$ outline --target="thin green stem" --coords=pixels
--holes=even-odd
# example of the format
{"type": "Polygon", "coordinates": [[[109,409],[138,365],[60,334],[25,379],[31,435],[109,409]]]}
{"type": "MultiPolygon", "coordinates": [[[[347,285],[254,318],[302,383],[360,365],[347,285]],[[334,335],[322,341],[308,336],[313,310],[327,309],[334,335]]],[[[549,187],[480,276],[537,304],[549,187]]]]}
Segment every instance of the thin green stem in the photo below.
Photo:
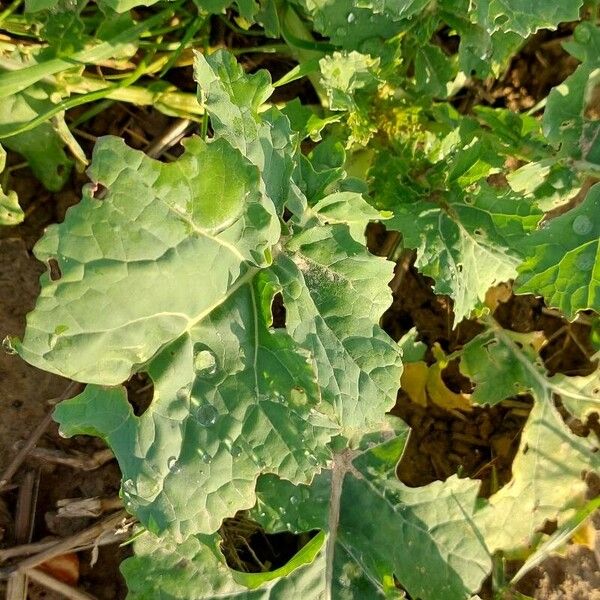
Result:
{"type": "Polygon", "coordinates": [[[184,49],[187,47],[194,36],[206,22],[206,17],[198,15],[192,22],[185,32],[178,47],[171,55],[161,71],[158,78],[162,78],[173,66],[177,61],[184,49]]]}
{"type": "Polygon", "coordinates": [[[223,24],[227,27],[232,31],[239,34],[244,36],[265,37],[264,31],[258,31],[246,30],[239,27],[232,23],[224,16],[220,15],[219,17],[223,24]]]}
{"type": "Polygon", "coordinates": [[[0,26],[5,21],[7,17],[8,17],[21,5],[23,0],[14,0],[5,10],[0,13],[0,26]]]}
{"type": "Polygon", "coordinates": [[[111,92],[117,89],[129,86],[142,76],[146,71],[148,57],[144,57],[140,63],[130,76],[118,83],[112,86],[74,98],[63,101],[57,104],[49,110],[28,122],[21,124],[2,136],[3,139],[23,133],[32,129],[45,122],[57,114],[80,105],[105,98],[111,92]]]}

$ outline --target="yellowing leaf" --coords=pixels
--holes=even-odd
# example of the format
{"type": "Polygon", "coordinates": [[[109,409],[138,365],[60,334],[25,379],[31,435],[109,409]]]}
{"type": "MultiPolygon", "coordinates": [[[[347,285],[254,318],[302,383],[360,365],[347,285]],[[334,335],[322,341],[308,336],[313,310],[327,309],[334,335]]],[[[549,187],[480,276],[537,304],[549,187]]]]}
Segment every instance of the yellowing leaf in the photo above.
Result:
{"type": "Polygon", "coordinates": [[[413,402],[422,406],[427,406],[428,401],[446,410],[459,410],[467,412],[472,410],[469,394],[457,393],[449,389],[443,381],[442,372],[445,365],[436,362],[433,366],[428,366],[422,361],[405,364],[401,380],[401,387],[409,396],[413,402]]]}
{"type": "Polygon", "coordinates": [[[422,360],[417,362],[405,364],[401,379],[401,387],[409,396],[411,400],[415,403],[425,407],[427,404],[426,388],[429,371],[429,367],[422,360]]]}

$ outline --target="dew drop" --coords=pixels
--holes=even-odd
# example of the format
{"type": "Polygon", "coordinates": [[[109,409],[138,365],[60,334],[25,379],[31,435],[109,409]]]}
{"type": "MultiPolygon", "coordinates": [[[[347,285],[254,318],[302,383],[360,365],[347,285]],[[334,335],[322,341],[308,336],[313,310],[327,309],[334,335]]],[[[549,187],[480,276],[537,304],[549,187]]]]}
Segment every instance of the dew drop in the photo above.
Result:
{"type": "Polygon", "coordinates": [[[205,452],[201,452],[200,454],[202,461],[206,464],[210,464],[212,460],[212,456],[209,453],[205,452]]]}
{"type": "Polygon", "coordinates": [[[350,24],[354,22],[356,17],[355,17],[354,13],[350,12],[347,17],[347,22],[350,24]]]}
{"type": "Polygon", "coordinates": [[[197,374],[202,375],[214,375],[217,369],[217,364],[215,355],[208,350],[200,350],[194,354],[194,368],[197,374]]]}
{"type": "Polygon", "coordinates": [[[273,393],[273,401],[280,403],[284,403],[285,401],[285,396],[279,392],[277,392],[277,391],[273,393]]]}
{"type": "Polygon", "coordinates": [[[213,425],[216,421],[218,416],[218,412],[216,408],[210,404],[204,404],[198,408],[196,412],[196,418],[200,424],[206,427],[213,425]]]}
{"type": "Polygon", "coordinates": [[[575,29],[574,33],[574,37],[577,42],[582,44],[586,44],[590,41],[591,37],[591,33],[587,27],[583,25],[581,25],[575,29]]]}
{"type": "Polygon", "coordinates": [[[58,336],[55,334],[51,334],[49,338],[49,346],[50,350],[53,350],[54,349],[56,345],[58,340],[58,336]]]}
{"type": "Polygon", "coordinates": [[[231,454],[234,458],[240,456],[242,452],[242,450],[241,446],[236,444],[237,445],[232,446],[231,450],[231,454]]]}
{"type": "Polygon", "coordinates": [[[264,459],[254,452],[251,452],[250,457],[250,458],[258,467],[262,469],[266,466],[266,463],[264,459]]]}
{"type": "Polygon", "coordinates": [[[13,342],[10,336],[7,336],[3,339],[2,344],[2,348],[5,353],[10,355],[14,355],[18,353],[17,352],[13,345],[13,342]]]}
{"type": "Polygon", "coordinates": [[[190,391],[187,387],[182,387],[176,392],[176,396],[178,400],[182,401],[186,401],[188,400],[190,391]]]}
{"type": "Polygon", "coordinates": [[[167,462],[168,469],[171,470],[172,470],[174,466],[175,466],[177,462],[177,458],[174,456],[170,456],[167,462]]]}
{"type": "Polygon", "coordinates": [[[136,493],[136,490],[135,485],[132,479],[128,479],[123,482],[122,486],[124,493],[128,495],[132,495],[136,493]]]}
{"type": "Polygon", "coordinates": [[[307,460],[311,465],[315,466],[318,464],[318,460],[316,456],[308,451],[307,449],[304,453],[304,454],[307,460]]]}
{"type": "Polygon", "coordinates": [[[293,505],[298,505],[300,501],[301,500],[297,497],[299,496],[292,495],[290,498],[290,503],[293,505]]]}
{"type": "Polygon", "coordinates": [[[590,254],[580,254],[576,259],[575,264],[578,269],[582,271],[588,271],[592,269],[595,263],[595,259],[594,255],[590,254]]]}
{"type": "Polygon", "coordinates": [[[591,232],[593,228],[593,224],[591,220],[588,216],[584,215],[578,215],[574,220],[572,224],[572,228],[575,233],[579,235],[586,235],[591,232]]]}

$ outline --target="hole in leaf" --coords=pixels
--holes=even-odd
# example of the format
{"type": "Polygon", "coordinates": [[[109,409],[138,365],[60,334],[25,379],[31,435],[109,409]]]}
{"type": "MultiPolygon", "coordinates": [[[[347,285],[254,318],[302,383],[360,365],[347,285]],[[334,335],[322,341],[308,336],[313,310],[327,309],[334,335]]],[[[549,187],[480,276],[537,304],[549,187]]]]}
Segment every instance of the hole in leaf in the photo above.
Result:
{"type": "Polygon", "coordinates": [[[48,262],[49,274],[51,281],[59,281],[62,275],[60,268],[56,259],[50,259],[48,262]]]}
{"type": "Polygon", "coordinates": [[[284,304],[283,295],[279,292],[273,296],[273,299],[271,305],[272,327],[274,329],[280,329],[285,328],[286,324],[286,309],[284,304]]]}
{"type": "MultiPolygon", "coordinates": [[[[532,399],[524,396],[519,396],[518,400],[484,407],[474,406],[470,412],[454,411],[447,410],[429,401],[426,407],[411,401],[407,394],[401,389],[393,414],[402,418],[411,428],[412,432],[397,470],[398,479],[410,487],[420,487],[438,480],[444,480],[454,474],[481,480],[480,496],[488,497],[512,479],[512,464],[519,447],[522,431],[528,416],[528,409],[532,404],[532,399]]],[[[460,372],[453,374],[453,369],[445,369],[444,382],[447,387],[464,392],[469,389],[459,380],[460,372]]]]}
{"type": "Polygon", "coordinates": [[[97,182],[96,182],[92,188],[91,189],[91,194],[92,198],[99,200],[102,200],[105,196],[107,192],[107,188],[103,185],[97,182]]]}
{"type": "Polygon", "coordinates": [[[319,532],[315,530],[296,534],[290,532],[268,533],[257,523],[249,519],[241,512],[233,518],[225,519],[219,531],[222,540],[221,549],[229,567],[237,571],[252,573],[273,571],[285,565],[319,532]]]}
{"type": "Polygon", "coordinates": [[[523,455],[526,455],[528,453],[529,449],[529,445],[527,444],[525,444],[522,451],[523,455]]]}
{"type": "Polygon", "coordinates": [[[137,373],[130,378],[126,385],[127,394],[128,400],[133,409],[134,414],[139,417],[144,413],[151,404],[154,394],[154,385],[152,380],[147,373],[137,373]]]}

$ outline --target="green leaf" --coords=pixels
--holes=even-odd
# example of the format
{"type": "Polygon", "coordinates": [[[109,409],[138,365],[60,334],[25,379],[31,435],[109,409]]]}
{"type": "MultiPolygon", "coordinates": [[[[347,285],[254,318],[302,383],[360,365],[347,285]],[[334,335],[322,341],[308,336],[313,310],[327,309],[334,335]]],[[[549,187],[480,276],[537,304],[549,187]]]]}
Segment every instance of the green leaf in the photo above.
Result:
{"type": "Polygon", "coordinates": [[[323,57],[319,62],[321,74],[321,82],[326,89],[329,101],[330,109],[335,111],[342,110],[347,110],[351,111],[357,108],[354,97],[357,90],[374,87],[377,82],[376,73],[379,63],[378,59],[354,51],[349,53],[335,52],[331,55],[323,57]]]}
{"type": "Polygon", "coordinates": [[[448,82],[453,78],[454,70],[450,62],[444,53],[439,47],[431,45],[425,45],[417,51],[415,61],[415,81],[417,91],[427,94],[443,98],[448,95],[448,82]]]}
{"type": "MultiPolygon", "coordinates": [[[[72,4],[73,0],[26,0],[25,4],[27,12],[38,12],[43,10],[68,11],[73,10],[72,4]]],[[[151,6],[160,0],[99,0],[98,4],[112,9],[121,13],[129,10],[138,6],[151,6]]]]}
{"type": "MultiPolygon", "coordinates": [[[[492,330],[480,334],[465,346],[460,365],[461,372],[473,378],[476,387],[471,399],[479,403],[492,404],[519,393],[530,392],[534,397],[534,405],[521,435],[519,449],[512,465],[512,479],[489,499],[475,519],[491,553],[499,550],[510,551],[526,547],[544,522],[555,520],[559,527],[570,515],[571,509],[581,507],[585,501],[586,485],[581,473],[597,470],[600,465],[592,440],[575,436],[565,424],[553,403],[552,393],[559,394],[563,403],[568,407],[586,400],[586,395],[597,383],[586,382],[590,388],[580,387],[581,378],[549,377],[536,351],[536,334],[515,334],[494,326],[492,330]]],[[[594,398],[587,395],[587,400],[591,402],[594,398]]]]}
{"type": "Polygon", "coordinates": [[[286,600],[290,598],[302,598],[306,600],[319,600],[324,578],[324,554],[321,550],[325,535],[319,534],[310,541],[284,567],[272,572],[250,574],[234,571],[227,566],[220,550],[217,536],[193,536],[180,545],[167,537],[159,538],[146,532],[134,542],[135,556],[124,561],[121,568],[129,587],[128,600],[153,600],[157,598],[164,600],[211,600],[215,598],[243,600],[286,600]]]}
{"type": "Polygon", "coordinates": [[[488,505],[476,516],[476,522],[481,529],[490,553],[499,550],[509,551],[527,546],[535,533],[547,521],[556,521],[558,527],[569,518],[572,510],[585,504],[586,484],[582,477],[582,472],[599,470],[600,464],[591,441],[574,435],[565,424],[551,401],[550,394],[537,398],[521,436],[519,450],[513,462],[511,481],[490,498],[488,505]]]}
{"type": "MultiPolygon", "coordinates": [[[[385,40],[391,38],[399,32],[402,26],[397,22],[399,18],[408,17],[411,5],[423,4],[422,0],[408,3],[404,8],[395,2],[393,9],[389,11],[374,11],[370,5],[360,0],[338,0],[334,3],[324,0],[299,0],[313,21],[315,30],[327,37],[336,45],[348,50],[354,50],[363,51],[363,45],[379,45],[385,40]]],[[[384,10],[385,4],[379,3],[380,8],[384,10]]]]}
{"type": "Polygon", "coordinates": [[[500,336],[493,329],[475,337],[463,347],[459,369],[477,385],[471,396],[473,402],[484,405],[494,405],[512,396],[533,391],[543,395],[546,387],[545,369],[538,354],[539,332],[519,333],[504,330],[500,336]]]}
{"type": "MultiPolygon", "coordinates": [[[[22,222],[24,218],[24,214],[18,203],[17,194],[13,191],[5,192],[0,185],[0,226],[5,225],[14,225],[22,222]]],[[[4,171],[6,158],[6,153],[0,145],[0,175],[4,171]]]]}
{"type": "Polygon", "coordinates": [[[561,154],[592,163],[600,166],[600,126],[598,120],[588,116],[588,104],[593,103],[594,91],[600,83],[598,78],[600,63],[599,55],[600,49],[600,29],[589,23],[580,23],[574,33],[574,40],[564,47],[581,62],[577,70],[562,83],[550,92],[544,116],[544,132],[549,141],[561,147],[561,154]]]}
{"type": "MultiPolygon", "coordinates": [[[[178,541],[194,533],[213,533],[224,518],[254,503],[254,483],[260,473],[271,472],[293,481],[307,483],[330,460],[329,439],[337,433],[352,438],[378,426],[395,401],[401,369],[400,350],[376,323],[390,301],[392,263],[367,253],[362,233],[369,218],[376,215],[357,194],[327,197],[300,216],[292,231],[276,217],[280,209],[268,194],[281,163],[270,157],[262,163],[262,172],[223,136],[206,143],[196,137],[186,140],[184,156],[169,165],[154,161],[115,138],[103,138],[97,143],[83,200],[35,246],[36,256],[45,263],[55,260],[60,277],[43,276],[41,294],[18,350],[27,361],[80,381],[96,384],[57,408],[56,417],[66,435],[85,433],[102,436],[115,451],[124,479],[122,494],[130,510],[153,532],[169,531],[178,541]],[[147,372],[154,384],[154,401],[142,416],[134,416],[123,387],[116,385],[138,371],[147,372]],[[273,324],[272,303],[281,292],[285,309],[285,323],[273,324]],[[338,207],[346,199],[355,212],[338,207]]],[[[241,107],[265,78],[235,80],[241,107]]],[[[228,96],[221,95],[214,105],[217,131],[230,116],[228,96]]],[[[261,131],[269,129],[248,103],[241,116],[261,131]]],[[[229,59],[221,55],[225,82],[230,81],[229,59]]],[[[243,133],[232,140],[251,154],[243,133]]],[[[286,150],[283,155],[295,170],[298,158],[286,150]]]]}
{"type": "Polygon", "coordinates": [[[559,373],[553,376],[551,380],[556,389],[560,391],[562,404],[571,414],[585,423],[589,416],[595,413],[600,413],[600,370],[597,369],[587,376],[569,377],[559,373]]]}
{"type": "MultiPolygon", "coordinates": [[[[530,203],[508,190],[498,190],[482,182],[468,191],[451,189],[447,195],[434,202],[424,200],[406,201],[398,195],[390,202],[391,198],[387,198],[379,205],[394,212],[394,217],[386,223],[387,228],[402,232],[405,245],[417,250],[416,267],[435,280],[434,289],[437,294],[447,294],[453,299],[456,324],[466,317],[484,298],[486,291],[494,284],[514,278],[521,257],[520,244],[525,233],[534,227],[541,218],[541,212],[530,203]]],[[[435,192],[432,197],[437,200],[435,192]]]]}
{"type": "Polygon", "coordinates": [[[427,349],[426,344],[416,339],[419,335],[417,328],[413,327],[399,340],[398,344],[402,351],[403,359],[404,364],[417,362],[423,360],[427,349]]]}
{"type": "Polygon", "coordinates": [[[544,227],[530,234],[523,244],[524,252],[528,258],[518,267],[519,274],[514,286],[517,293],[531,293],[542,295],[549,306],[559,308],[570,318],[574,318],[578,311],[588,309],[600,310],[600,223],[598,216],[600,209],[600,185],[595,184],[589,191],[584,201],[578,206],[568,212],[546,222],[544,227]]]}
{"type": "Polygon", "coordinates": [[[453,478],[416,489],[409,488],[398,481],[395,475],[395,468],[405,446],[407,430],[395,424],[401,434],[395,438],[391,431],[367,441],[363,453],[346,451],[335,457],[332,473],[324,473],[316,478],[311,486],[295,486],[270,476],[259,480],[258,503],[253,514],[272,530],[321,528],[329,531],[327,550],[327,583],[330,598],[366,598],[401,597],[401,593],[394,585],[394,575],[411,596],[429,600],[442,598],[450,600],[467,598],[478,589],[490,568],[489,556],[472,523],[475,512],[478,482],[453,478]]]}
{"type": "Polygon", "coordinates": [[[544,28],[551,29],[556,29],[559,23],[566,21],[573,21],[578,19],[583,0],[539,0],[533,5],[526,0],[478,0],[476,10],[477,21],[485,25],[489,32],[498,30],[517,33],[524,38],[537,31],[544,28]]]}
{"type": "Polygon", "coordinates": [[[246,75],[233,56],[225,51],[218,51],[207,57],[197,53],[194,68],[194,76],[199,85],[199,100],[209,114],[216,138],[224,138],[259,168],[268,194],[274,202],[280,215],[290,195],[290,181],[294,167],[294,157],[298,148],[297,135],[293,134],[288,119],[276,109],[258,113],[273,91],[270,74],[264,69],[253,75],[246,75]]]}
{"type": "MultiPolygon", "coordinates": [[[[64,149],[65,144],[57,129],[49,121],[29,131],[2,139],[2,143],[5,147],[22,155],[27,161],[33,173],[49,191],[59,191],[68,180],[72,166],[72,162],[67,156],[64,149]]],[[[50,87],[39,83],[30,87],[23,92],[0,99],[0,139],[18,124],[29,122],[40,114],[48,111],[53,105],[50,99],[50,87]]],[[[64,116],[57,116],[61,120],[64,116]]]]}

